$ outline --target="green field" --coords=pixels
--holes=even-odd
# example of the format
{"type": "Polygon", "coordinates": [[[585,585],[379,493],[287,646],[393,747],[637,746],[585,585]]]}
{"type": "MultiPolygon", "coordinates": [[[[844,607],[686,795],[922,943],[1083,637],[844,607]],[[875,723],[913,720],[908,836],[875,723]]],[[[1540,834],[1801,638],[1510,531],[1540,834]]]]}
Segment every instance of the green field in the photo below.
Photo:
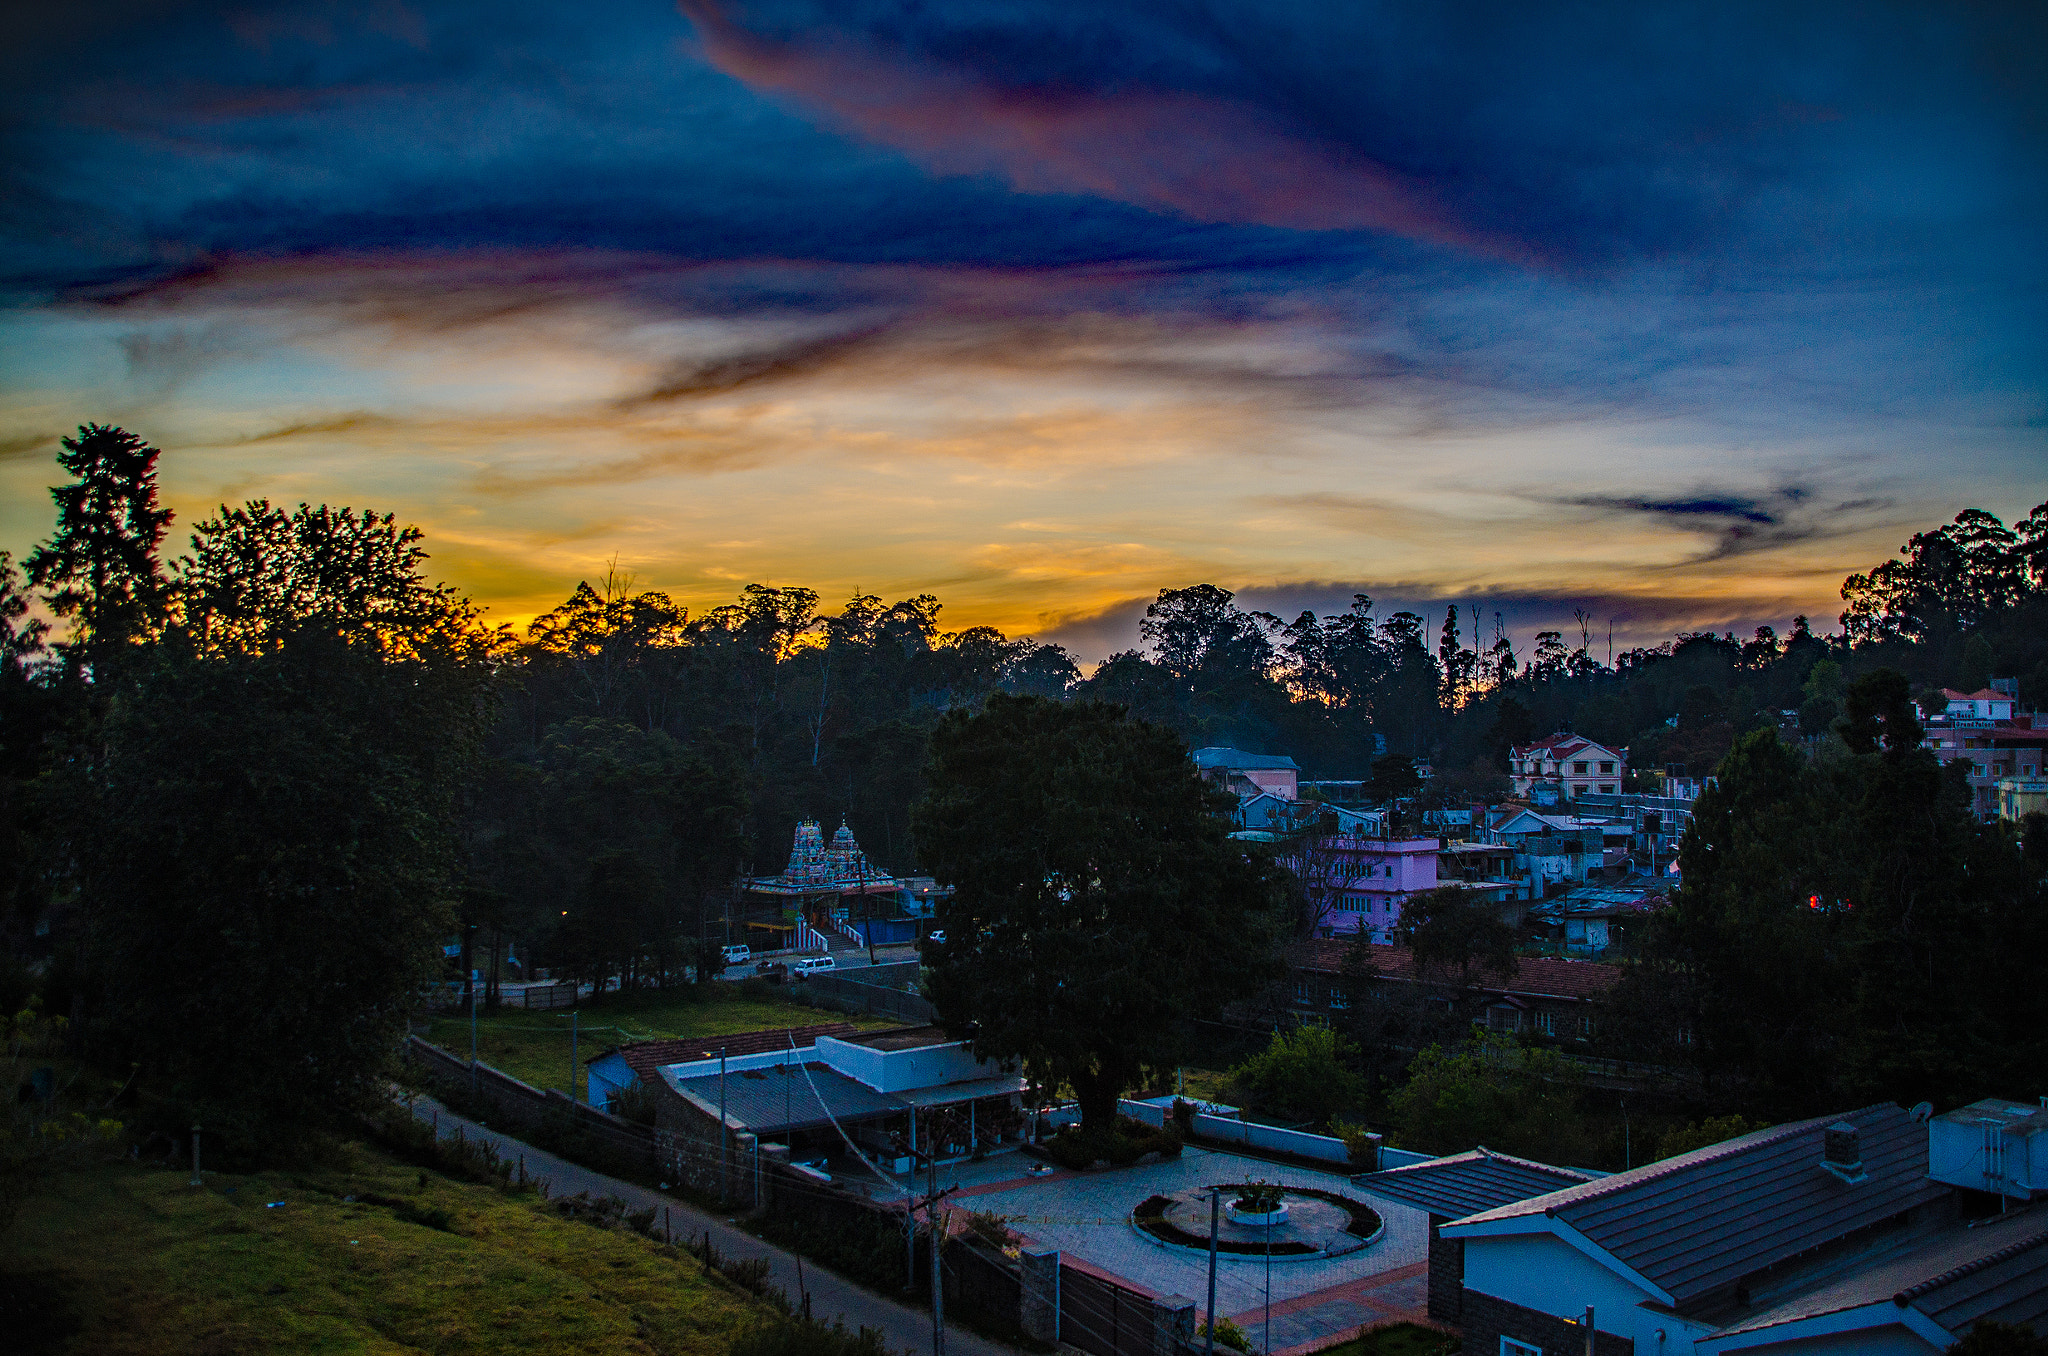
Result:
{"type": "MultiPolygon", "coordinates": [[[[812,1007],[763,990],[767,986],[716,983],[701,997],[673,992],[606,996],[601,1005],[587,1006],[578,1016],[577,1058],[586,1061],[606,1048],[629,1041],[662,1037],[696,1037],[845,1020],[867,1029],[899,1024],[887,1018],[846,1015],[835,1010],[812,1007]]],[[[478,1058],[485,1064],[542,1089],[569,1090],[571,1055],[571,1017],[567,1011],[526,1011],[507,1007],[495,1015],[480,1014],[477,1023],[478,1058]]],[[[470,1022],[467,1016],[441,1015],[432,1020],[426,1039],[466,1058],[470,1049],[470,1022]]]]}
{"type": "Polygon", "coordinates": [[[0,1236],[0,1324],[12,1353],[329,1353],[721,1353],[739,1329],[767,1317],[770,1309],[636,1233],[603,1230],[561,1218],[532,1196],[514,1196],[424,1173],[370,1148],[350,1144],[318,1171],[208,1175],[204,1188],[190,1188],[186,1171],[130,1164],[103,1166],[55,1176],[0,1236]],[[342,1197],[373,1192],[397,1204],[351,1204],[342,1197]],[[446,1231],[400,1217],[413,1211],[447,1223],[446,1231]]]}

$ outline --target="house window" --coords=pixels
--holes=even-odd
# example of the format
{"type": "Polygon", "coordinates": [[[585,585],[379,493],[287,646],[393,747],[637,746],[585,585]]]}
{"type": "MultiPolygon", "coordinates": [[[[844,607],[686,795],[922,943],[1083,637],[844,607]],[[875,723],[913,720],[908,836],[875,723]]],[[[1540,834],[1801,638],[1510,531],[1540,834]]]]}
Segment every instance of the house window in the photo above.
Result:
{"type": "Polygon", "coordinates": [[[1342,1010],[1347,1009],[1351,1006],[1350,997],[1343,989],[1334,987],[1329,990],[1329,1007],[1334,1010],[1342,1010]]]}
{"type": "Polygon", "coordinates": [[[1306,1004],[1311,1001],[1310,981],[1303,975],[1297,978],[1295,986],[1295,1002],[1306,1004]]]}
{"type": "Polygon", "coordinates": [[[1599,788],[1600,793],[1605,794],[1611,794],[1614,789],[1613,784],[1601,784],[1599,788]]]}
{"type": "Polygon", "coordinates": [[[1547,1011],[1541,1011],[1536,1013],[1534,1018],[1536,1030],[1541,1034],[1547,1037],[1555,1037],[1555,1022],[1553,1014],[1547,1011]]]}
{"type": "Polygon", "coordinates": [[[1543,1348],[1503,1336],[1500,1340],[1499,1356],[1544,1356],[1543,1348]]]}
{"type": "Polygon", "coordinates": [[[1590,1015],[1580,1015],[1576,1021],[1577,1037],[1581,1040],[1589,1040],[1593,1032],[1593,1023],[1590,1015]]]}
{"type": "Polygon", "coordinates": [[[1574,762],[1573,771],[1578,774],[1586,774],[1589,770],[1589,766],[1587,761],[1582,760],[1574,762]]]}
{"type": "Polygon", "coordinates": [[[1611,775],[1615,769],[1613,761],[1601,761],[1599,767],[1601,774],[1606,775],[1611,775]]]}

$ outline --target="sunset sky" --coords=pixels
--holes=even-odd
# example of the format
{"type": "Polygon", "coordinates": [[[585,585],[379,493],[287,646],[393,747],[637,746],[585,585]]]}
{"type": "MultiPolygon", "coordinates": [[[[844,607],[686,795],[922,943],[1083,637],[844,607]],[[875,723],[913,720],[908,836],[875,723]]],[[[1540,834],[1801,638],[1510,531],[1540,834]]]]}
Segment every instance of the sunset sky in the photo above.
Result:
{"type": "Polygon", "coordinates": [[[1839,580],[1969,505],[2020,516],[2048,492],[2048,6],[1835,4],[1005,3],[529,3],[136,3],[15,12],[6,66],[0,322],[0,547],[20,554],[50,529],[55,438],[85,420],[119,423],[162,446],[164,491],[181,522],[253,496],[388,509],[426,529],[436,569],[515,622],[549,608],[609,563],[701,610],[751,581],[944,599],[948,627],[985,623],[1064,642],[1088,660],[1133,643],[1136,613],[1159,588],[1215,581],[1273,610],[1342,607],[1358,591],[1440,617],[1447,602],[1503,614],[1520,639],[1583,608],[1625,643],[1837,613],[1839,580]]]}

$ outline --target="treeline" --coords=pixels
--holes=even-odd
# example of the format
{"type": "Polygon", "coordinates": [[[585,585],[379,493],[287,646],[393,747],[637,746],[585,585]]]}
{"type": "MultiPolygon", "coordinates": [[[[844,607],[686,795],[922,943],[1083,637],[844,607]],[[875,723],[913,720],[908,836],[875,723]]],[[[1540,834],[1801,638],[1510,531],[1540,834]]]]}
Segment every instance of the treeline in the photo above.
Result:
{"type": "Polygon", "coordinates": [[[1433,637],[1414,613],[1379,616],[1364,596],[1341,614],[1284,619],[1244,608],[1211,584],[1162,592],[1141,620],[1141,644],[1085,676],[1062,648],[980,627],[947,631],[938,599],[856,596],[830,612],[811,589],[749,585],[734,603],[698,614],[614,574],[514,634],[428,574],[420,533],[377,513],[253,503],[192,525],[186,553],[164,557],[171,516],[156,500],[156,450],[118,428],[86,426],[64,444],[54,533],[16,569],[0,561],[1,1004],[11,1010],[32,987],[108,1060],[143,1063],[212,1116],[285,1119],[370,1094],[408,1002],[446,967],[438,948],[455,940],[461,969],[499,970],[510,947],[525,961],[592,976],[667,983],[692,970],[737,877],[779,869],[796,819],[846,819],[883,867],[909,873],[920,865],[910,827],[936,722],[997,692],[1118,702],[1186,740],[1293,754],[1312,776],[1368,776],[1377,749],[1436,760],[1436,797],[1499,793],[1505,746],[1564,725],[1631,746],[1637,765],[1679,760],[1706,772],[1738,737],[1794,707],[1810,730],[1831,729],[1860,674],[1888,665],[1922,688],[2018,673],[2026,691],[2048,690],[2047,506],[2010,531],[1976,511],[1910,543],[1902,560],[1850,580],[1843,635],[1693,636],[1597,662],[1588,619],[1574,643],[1546,631],[1527,657],[1453,608],[1433,637]],[[55,641],[30,604],[38,596],[63,629],[55,641]]]}

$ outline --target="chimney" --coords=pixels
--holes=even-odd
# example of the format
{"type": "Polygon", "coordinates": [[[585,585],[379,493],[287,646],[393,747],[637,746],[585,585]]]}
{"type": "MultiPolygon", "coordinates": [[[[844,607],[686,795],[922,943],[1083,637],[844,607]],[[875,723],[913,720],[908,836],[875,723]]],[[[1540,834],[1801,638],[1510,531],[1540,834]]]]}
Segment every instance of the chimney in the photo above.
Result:
{"type": "Polygon", "coordinates": [[[1857,1127],[1846,1122],[1837,1122],[1825,1128],[1822,1167],[1846,1183],[1855,1183],[1865,1179],[1860,1153],[1860,1135],[1857,1127]]]}

